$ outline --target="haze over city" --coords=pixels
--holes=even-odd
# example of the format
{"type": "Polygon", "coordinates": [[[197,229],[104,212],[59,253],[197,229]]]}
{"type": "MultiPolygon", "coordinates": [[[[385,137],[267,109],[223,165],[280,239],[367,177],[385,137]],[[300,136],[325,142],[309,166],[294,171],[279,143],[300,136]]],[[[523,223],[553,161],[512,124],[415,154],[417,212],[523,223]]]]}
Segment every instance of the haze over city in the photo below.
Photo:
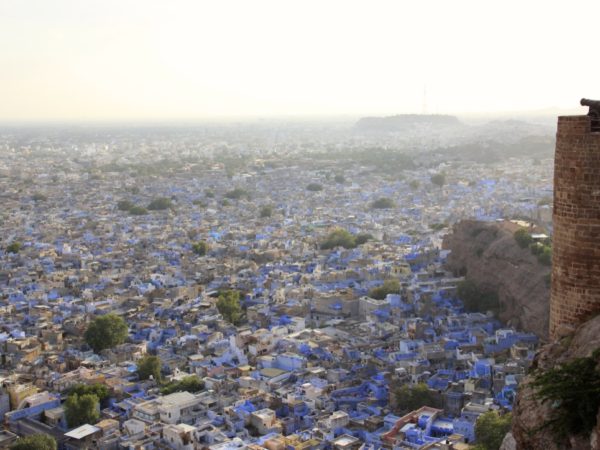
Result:
{"type": "Polygon", "coordinates": [[[599,1],[216,0],[2,0],[0,10],[0,450],[600,450],[600,69],[597,32],[599,1]]]}
{"type": "Polygon", "coordinates": [[[599,64],[590,47],[597,38],[596,29],[600,6],[597,1],[356,1],[221,1],[213,2],[148,0],[144,1],[7,0],[0,3],[0,99],[0,121],[70,121],[143,120],[163,121],[272,116],[385,115],[401,113],[487,113],[513,111],[538,111],[553,108],[573,109],[581,96],[600,97],[597,76],[599,64]]]}

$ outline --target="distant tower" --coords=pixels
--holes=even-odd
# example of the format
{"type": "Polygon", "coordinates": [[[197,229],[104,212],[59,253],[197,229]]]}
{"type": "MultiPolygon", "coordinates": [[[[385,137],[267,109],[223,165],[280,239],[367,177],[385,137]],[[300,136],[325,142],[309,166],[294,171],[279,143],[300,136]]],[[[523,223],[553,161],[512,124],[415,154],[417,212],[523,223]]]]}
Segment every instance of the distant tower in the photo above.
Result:
{"type": "Polygon", "coordinates": [[[600,102],[593,102],[582,100],[582,104],[590,106],[590,113],[586,116],[559,116],[556,142],[554,176],[554,187],[552,280],[549,333],[551,339],[559,337],[557,331],[561,325],[577,326],[593,314],[600,311],[600,118],[600,102]]]}

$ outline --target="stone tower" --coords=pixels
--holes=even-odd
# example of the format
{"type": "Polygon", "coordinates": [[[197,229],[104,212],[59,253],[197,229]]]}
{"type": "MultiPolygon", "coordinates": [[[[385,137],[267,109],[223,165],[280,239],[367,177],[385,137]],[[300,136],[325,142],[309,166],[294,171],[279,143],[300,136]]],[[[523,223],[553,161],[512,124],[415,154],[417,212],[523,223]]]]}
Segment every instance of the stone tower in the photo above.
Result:
{"type": "Polygon", "coordinates": [[[581,101],[591,108],[588,116],[573,116],[559,117],[556,143],[554,177],[554,189],[552,281],[549,330],[551,339],[559,337],[561,326],[566,325],[573,328],[600,310],[600,102],[581,101]]]}

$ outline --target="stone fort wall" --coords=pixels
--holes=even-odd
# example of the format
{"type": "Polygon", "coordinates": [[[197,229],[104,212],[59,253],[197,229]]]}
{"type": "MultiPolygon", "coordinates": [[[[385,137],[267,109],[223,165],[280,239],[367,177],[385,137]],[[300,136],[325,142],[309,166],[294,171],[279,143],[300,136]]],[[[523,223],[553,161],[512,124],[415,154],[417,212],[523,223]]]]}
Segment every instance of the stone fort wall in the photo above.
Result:
{"type": "Polygon", "coordinates": [[[563,325],[576,326],[600,311],[600,132],[591,132],[591,119],[587,116],[565,116],[558,119],[554,174],[554,186],[552,284],[550,310],[550,338],[554,339],[560,335],[559,331],[563,325]]]}

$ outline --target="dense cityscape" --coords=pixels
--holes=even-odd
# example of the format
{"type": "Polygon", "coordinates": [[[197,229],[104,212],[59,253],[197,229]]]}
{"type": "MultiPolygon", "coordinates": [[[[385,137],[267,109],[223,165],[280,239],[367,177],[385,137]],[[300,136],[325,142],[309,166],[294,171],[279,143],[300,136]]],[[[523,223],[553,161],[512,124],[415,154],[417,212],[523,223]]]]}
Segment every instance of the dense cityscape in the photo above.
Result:
{"type": "MultiPolygon", "coordinates": [[[[542,122],[510,120],[469,124],[445,116],[398,116],[389,123],[375,119],[347,122],[258,122],[171,127],[17,127],[0,129],[0,225],[1,379],[0,410],[5,419],[0,445],[9,446],[20,436],[50,435],[61,448],[217,450],[250,449],[466,449],[485,438],[485,420],[509,423],[518,384],[528,370],[539,342],[548,337],[500,321],[502,306],[491,293],[475,292],[464,275],[448,269],[445,238],[460,221],[471,220],[523,232],[540,250],[552,234],[553,127],[542,122]]],[[[540,265],[550,263],[539,254],[540,265]]]]}

